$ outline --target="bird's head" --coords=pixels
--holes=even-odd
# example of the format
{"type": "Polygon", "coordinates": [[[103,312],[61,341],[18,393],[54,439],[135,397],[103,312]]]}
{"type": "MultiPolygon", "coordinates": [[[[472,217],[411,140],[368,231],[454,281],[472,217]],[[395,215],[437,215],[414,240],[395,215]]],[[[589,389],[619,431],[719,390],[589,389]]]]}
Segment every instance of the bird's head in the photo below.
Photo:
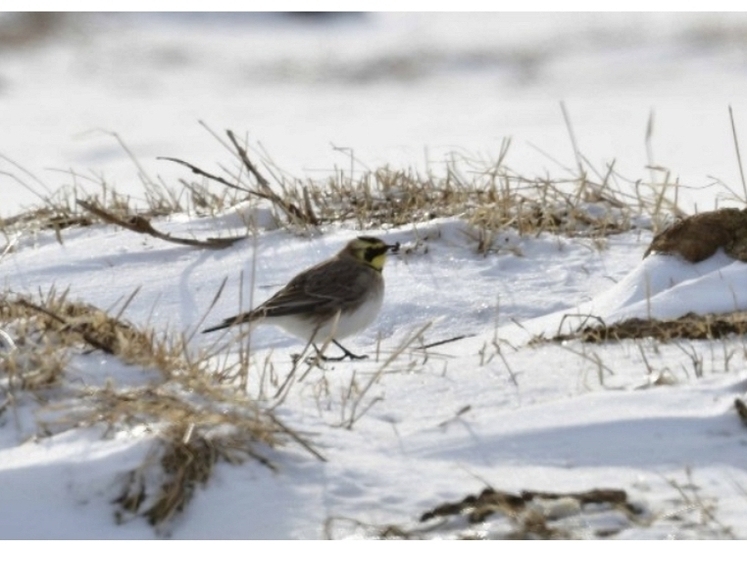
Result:
{"type": "Polygon", "coordinates": [[[341,254],[349,256],[365,263],[378,271],[382,271],[384,265],[386,260],[386,254],[389,250],[396,252],[399,248],[399,243],[392,244],[388,244],[380,239],[372,237],[361,236],[350,241],[342,251],[341,254]]]}

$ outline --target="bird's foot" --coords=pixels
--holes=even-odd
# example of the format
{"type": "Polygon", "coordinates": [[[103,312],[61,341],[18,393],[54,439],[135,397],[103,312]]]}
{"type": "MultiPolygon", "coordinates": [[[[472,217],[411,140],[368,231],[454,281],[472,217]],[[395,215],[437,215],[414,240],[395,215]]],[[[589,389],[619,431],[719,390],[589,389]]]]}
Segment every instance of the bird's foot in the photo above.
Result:
{"type": "Polygon", "coordinates": [[[367,359],[369,355],[358,355],[348,352],[340,356],[336,357],[331,357],[319,354],[317,357],[322,361],[329,362],[337,362],[342,361],[346,359],[355,360],[360,360],[367,359]]]}
{"type": "Polygon", "coordinates": [[[316,357],[311,360],[315,360],[327,362],[337,362],[342,361],[346,359],[355,360],[360,360],[367,359],[369,355],[357,355],[351,352],[340,344],[335,340],[331,340],[343,351],[343,355],[337,357],[333,357],[325,356],[314,344],[314,348],[317,353],[316,357]]]}

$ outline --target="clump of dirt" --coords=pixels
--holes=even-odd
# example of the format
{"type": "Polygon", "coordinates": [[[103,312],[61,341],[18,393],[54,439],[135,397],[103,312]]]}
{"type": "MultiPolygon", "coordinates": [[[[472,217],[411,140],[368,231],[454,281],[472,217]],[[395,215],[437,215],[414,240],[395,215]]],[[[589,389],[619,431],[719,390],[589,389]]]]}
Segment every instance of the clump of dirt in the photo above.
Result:
{"type": "Polygon", "coordinates": [[[747,209],[726,208],[715,211],[701,213],[682,219],[655,236],[645,253],[644,258],[652,253],[675,254],[694,264],[710,257],[721,248],[732,258],[747,262],[747,209]]]}
{"type": "MultiPolygon", "coordinates": [[[[465,516],[469,524],[482,523],[492,516],[504,516],[513,524],[503,538],[519,539],[534,538],[548,539],[573,538],[573,533],[557,523],[563,519],[580,516],[586,512],[598,512],[605,509],[620,512],[628,522],[637,522],[645,513],[641,507],[629,501],[626,491],[617,489],[596,489],[575,493],[561,493],[534,491],[523,491],[518,494],[514,494],[486,487],[479,495],[469,495],[460,501],[452,503],[444,503],[422,514],[420,521],[425,522],[435,518],[465,516]]],[[[623,524],[608,528],[603,525],[594,531],[595,536],[604,537],[616,534],[627,526],[623,524]]]]}
{"type": "Polygon", "coordinates": [[[471,494],[456,502],[445,502],[422,514],[416,526],[407,528],[394,525],[376,526],[348,518],[330,518],[325,525],[326,538],[356,535],[382,539],[417,539],[440,538],[475,539],[565,539],[613,537],[634,526],[649,526],[654,516],[642,505],[631,502],[626,491],[619,489],[593,489],[581,492],[560,493],[541,491],[524,491],[513,493],[487,487],[478,494],[471,494]]]}

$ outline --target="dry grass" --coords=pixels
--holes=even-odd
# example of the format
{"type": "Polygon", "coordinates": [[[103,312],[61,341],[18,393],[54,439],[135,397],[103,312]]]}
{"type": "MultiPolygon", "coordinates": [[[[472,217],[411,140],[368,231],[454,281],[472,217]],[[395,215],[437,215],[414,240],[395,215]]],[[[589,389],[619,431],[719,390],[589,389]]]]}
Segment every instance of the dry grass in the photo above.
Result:
{"type": "MultiPolygon", "coordinates": [[[[8,240],[19,231],[50,229],[58,232],[71,226],[85,226],[101,222],[101,217],[87,211],[79,202],[98,208],[123,222],[144,221],[177,213],[213,217],[237,205],[269,203],[279,223],[295,231],[315,231],[322,225],[343,222],[362,230],[387,228],[445,217],[462,217],[472,226],[477,249],[481,254],[492,250],[500,232],[510,228],[522,235],[554,234],[589,237],[597,240],[638,227],[658,229],[672,218],[684,216],[677,206],[680,186],[666,175],[662,181],[632,181],[617,175],[612,164],[602,173],[594,172],[580,155],[578,167],[567,170],[566,178],[526,177],[516,173],[506,164],[510,142],[506,141],[496,162],[479,161],[455,154],[436,171],[423,172],[385,167],[360,173],[339,171],[323,181],[290,177],[266,157],[257,165],[250,157],[246,147],[231,131],[227,131],[229,144],[213,133],[231,152],[234,160],[212,172],[177,158],[162,159],[186,167],[193,175],[171,188],[150,179],[121,139],[114,135],[140,171],[145,200],[136,201],[111,189],[103,180],[71,174],[72,182],[50,195],[40,195],[40,205],[23,213],[0,221],[0,231],[8,240]]],[[[28,189],[40,181],[24,170],[12,178],[28,189]]]]}
{"type": "Polygon", "coordinates": [[[146,188],[145,204],[129,196],[124,196],[102,183],[94,190],[75,189],[65,185],[51,196],[42,197],[40,203],[19,214],[0,220],[0,232],[8,239],[14,234],[47,230],[58,232],[71,227],[79,226],[83,227],[108,222],[86,210],[86,204],[103,209],[124,221],[136,219],[145,220],[168,216],[179,213],[188,213],[198,216],[213,215],[228,209],[244,199],[232,191],[226,190],[222,195],[216,195],[208,191],[204,186],[190,185],[179,191],[160,189],[146,188]]]}
{"type": "Polygon", "coordinates": [[[339,174],[322,181],[292,179],[275,174],[277,189],[287,206],[311,208],[316,224],[347,222],[361,230],[385,228],[420,223],[437,218],[458,216],[467,220],[477,233],[478,252],[489,251],[498,234],[507,229],[513,229],[521,235],[536,235],[547,233],[598,238],[626,231],[638,226],[664,224],[673,215],[682,216],[676,204],[678,186],[632,184],[610,172],[593,180],[585,173],[570,173],[567,179],[529,178],[517,174],[503,164],[507,146],[498,161],[490,164],[457,157],[446,163],[441,173],[391,169],[386,167],[356,175],[339,174]],[[663,194],[672,192],[671,201],[663,194]]]}
{"type": "Polygon", "coordinates": [[[273,468],[265,452],[293,440],[313,452],[309,444],[265,410],[235,385],[225,383],[237,366],[214,367],[215,361],[207,354],[189,355],[184,337],[170,341],[147,330],[141,330],[91,305],[68,301],[64,295],[51,294],[35,303],[27,298],[5,294],[0,302],[0,321],[14,341],[15,349],[0,352],[0,416],[28,405],[27,395],[44,408],[39,412],[37,434],[42,437],[78,427],[103,427],[106,434],[143,427],[156,440],[153,451],[140,468],[129,474],[116,501],[121,517],[126,512],[142,514],[154,525],[161,526],[187,505],[197,487],[207,481],[217,461],[239,463],[251,458],[273,468]],[[133,365],[152,372],[151,382],[137,386],[116,383],[110,380],[100,384],[82,384],[67,368],[72,357],[83,357],[92,352],[111,354],[126,365],[133,365]],[[157,485],[148,485],[155,469],[160,475],[157,485]]]}

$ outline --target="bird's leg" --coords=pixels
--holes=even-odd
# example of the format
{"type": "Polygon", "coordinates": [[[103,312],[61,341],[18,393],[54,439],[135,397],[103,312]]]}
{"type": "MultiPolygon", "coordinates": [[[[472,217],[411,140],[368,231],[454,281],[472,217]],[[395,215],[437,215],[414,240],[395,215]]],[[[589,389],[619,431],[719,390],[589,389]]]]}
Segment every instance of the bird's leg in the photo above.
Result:
{"type": "Polygon", "coordinates": [[[341,361],[348,358],[352,360],[361,360],[369,357],[366,355],[358,355],[354,354],[347,349],[343,346],[337,341],[333,339],[332,342],[343,351],[343,355],[336,357],[328,357],[321,354],[321,353],[315,344],[313,344],[315,350],[316,350],[318,358],[324,361],[341,361]]]}

